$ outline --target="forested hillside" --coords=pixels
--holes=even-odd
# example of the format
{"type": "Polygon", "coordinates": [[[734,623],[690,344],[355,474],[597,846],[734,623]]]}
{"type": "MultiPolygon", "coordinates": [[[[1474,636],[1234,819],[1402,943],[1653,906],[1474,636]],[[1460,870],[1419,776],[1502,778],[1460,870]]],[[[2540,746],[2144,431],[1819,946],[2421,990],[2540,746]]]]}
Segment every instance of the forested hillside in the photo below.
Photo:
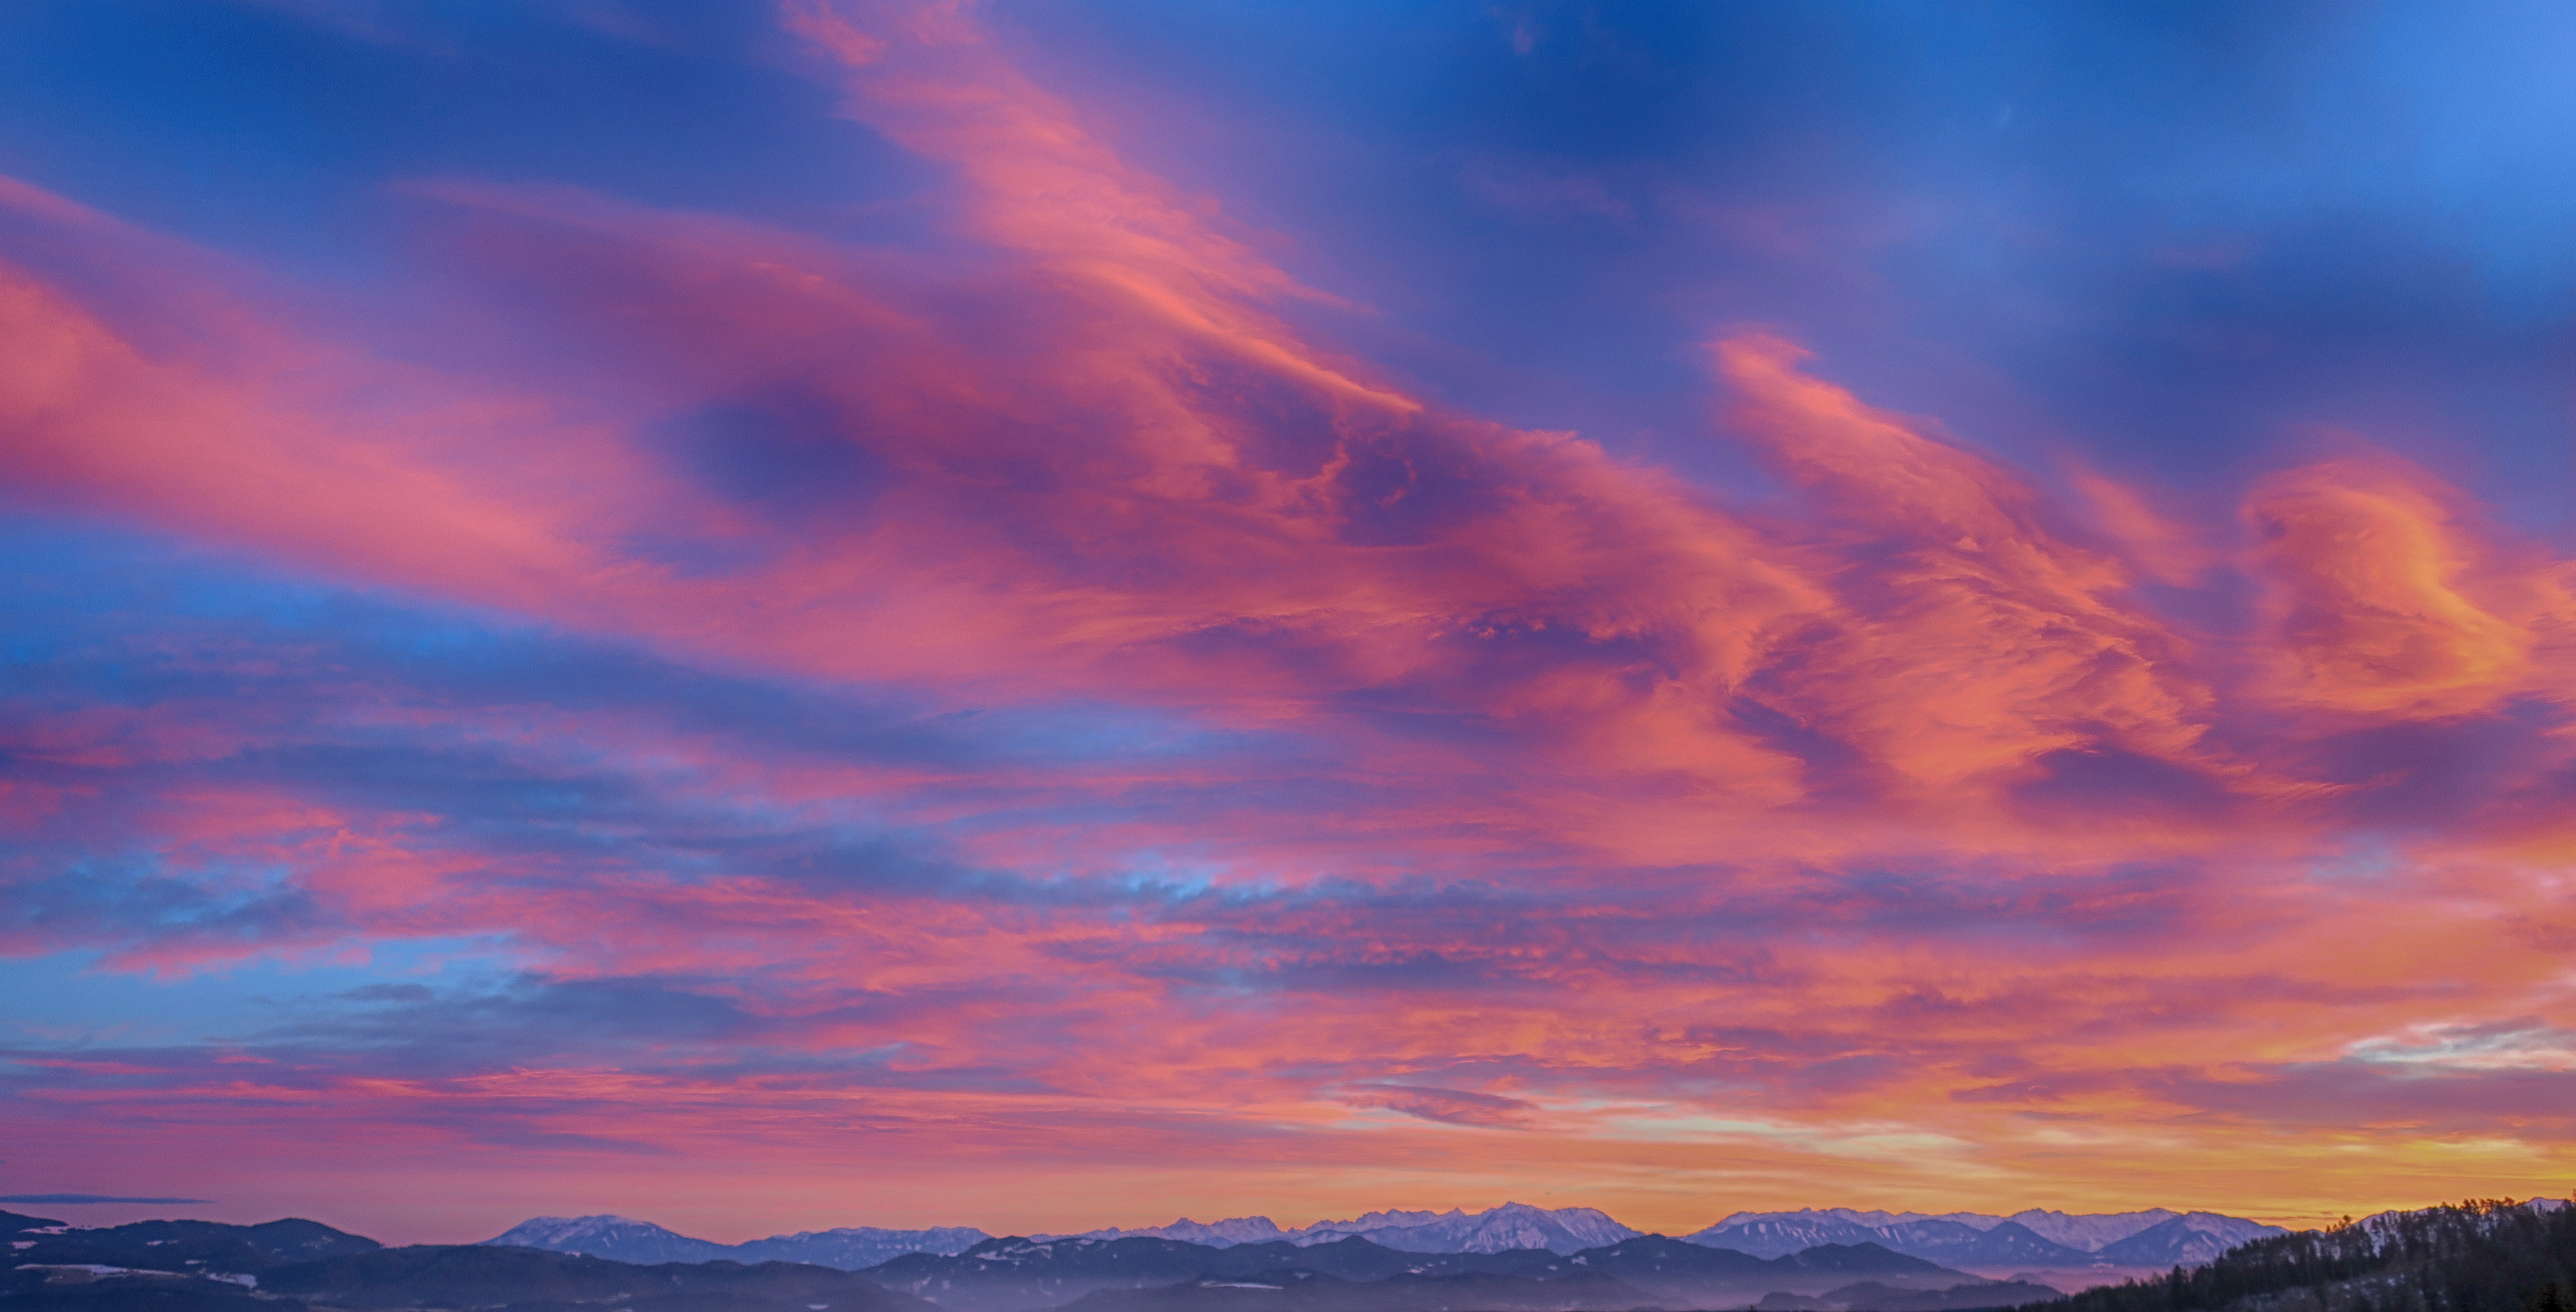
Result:
{"type": "Polygon", "coordinates": [[[2387,1214],[2321,1231],[2308,1231],[2249,1242],[2198,1268],[2178,1268],[2164,1278],[2097,1289],[2031,1308],[2029,1312],[2404,1312],[2576,1312],[2576,1208],[2550,1199],[2520,1204],[2495,1200],[2473,1200],[2454,1206],[2387,1214]]]}

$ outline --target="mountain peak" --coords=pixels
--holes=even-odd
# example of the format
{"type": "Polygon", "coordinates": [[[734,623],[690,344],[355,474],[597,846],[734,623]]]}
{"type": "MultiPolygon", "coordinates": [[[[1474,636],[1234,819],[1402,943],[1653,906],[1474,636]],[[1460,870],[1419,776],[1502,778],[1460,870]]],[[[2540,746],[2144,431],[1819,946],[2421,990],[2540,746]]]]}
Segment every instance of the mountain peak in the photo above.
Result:
{"type": "Polygon", "coordinates": [[[1569,1254],[1582,1248],[1612,1243],[1641,1233],[1619,1223],[1597,1209],[1585,1207],[1551,1209],[1509,1201],[1476,1214],[1457,1208],[1442,1212],[1391,1209],[1366,1213],[1352,1220],[1323,1220],[1302,1228],[1282,1228],[1267,1216],[1241,1217],[1203,1224],[1184,1217],[1166,1226],[1102,1229],[1075,1235],[1035,1235],[1032,1240],[1162,1238],[1223,1248],[1239,1244],[1287,1241],[1304,1247],[1357,1236],[1403,1251],[1454,1253],[1542,1249],[1569,1254]]]}
{"type": "Polygon", "coordinates": [[[575,1217],[535,1217],[500,1234],[482,1245],[524,1247],[645,1264],[668,1262],[702,1262],[730,1254],[728,1246],[681,1235],[656,1224],[607,1213],[575,1217]]]}
{"type": "Polygon", "coordinates": [[[1294,1232],[1284,1230],[1266,1216],[1229,1218],[1204,1224],[1183,1216],[1168,1225],[1127,1229],[1113,1227],[1074,1235],[1040,1235],[1031,1237],[1042,1241],[1069,1238],[1163,1238],[1223,1248],[1244,1243],[1274,1242],[1290,1237],[1294,1232]]]}
{"type": "Polygon", "coordinates": [[[1589,1248],[1614,1244],[1642,1234],[1591,1208],[1550,1209],[1509,1201],[1485,1212],[1470,1214],[1456,1208],[1445,1214],[1411,1214],[1428,1218],[1417,1222],[1370,1226],[1363,1224],[1379,1216],[1404,1217],[1402,1213],[1371,1214],[1359,1223],[1319,1223],[1297,1242],[1310,1243],[1320,1237],[1356,1234],[1382,1246],[1405,1251],[1450,1253],[1471,1252],[1487,1253],[1541,1249],[1567,1255],[1589,1248]]]}
{"type": "Polygon", "coordinates": [[[1955,1266],[2028,1269],[2098,1265],[2161,1266],[2202,1263],[2235,1244],[2283,1231],[2248,1220],[2207,1212],[2185,1214],[2162,1208],[2115,1214],[2077,1214],[2031,1208],[2008,1217],[1962,1212],[1944,1214],[1803,1208],[1792,1211],[1738,1212],[1686,1238],[1696,1243],[1774,1259],[1815,1245],[1877,1243],[1895,1251],[1955,1266]]]}
{"type": "Polygon", "coordinates": [[[525,1247],[647,1265],[671,1262],[698,1263],[725,1258],[747,1262],[790,1261],[845,1270],[860,1270],[912,1252],[955,1253],[990,1237],[968,1226],[901,1231],[859,1226],[775,1236],[738,1245],[728,1245],[682,1235],[654,1223],[611,1214],[585,1216],[530,1218],[482,1245],[525,1247]]]}
{"type": "MultiPolygon", "coordinates": [[[[1122,1239],[1154,1239],[1214,1248],[1286,1242],[1305,1248],[1355,1238],[1404,1254],[1499,1254],[1542,1250],[1564,1256],[1621,1243],[1642,1234],[1593,1207],[1550,1208],[1509,1199],[1481,1212],[1388,1209],[1286,1229],[1267,1216],[1238,1216],[1205,1223],[1183,1216],[1166,1225],[1071,1234],[1038,1234],[1001,1241],[968,1226],[910,1230],[851,1227],[785,1234],[734,1246],[693,1238],[653,1223],[614,1214],[533,1217],[485,1244],[546,1249],[638,1263],[784,1260],[860,1271],[911,1254],[1029,1251],[1051,1244],[1094,1245],[1122,1239]]],[[[1740,1212],[1683,1239],[1702,1248],[1731,1250],[1767,1260],[1820,1247],[1870,1245],[1947,1267],[2022,1270],[2197,1264],[2248,1240],[2283,1232],[2276,1227],[2208,1211],[2181,1212],[2160,1208],[2117,1214],[2076,1214],[2035,1208],[2005,1216],[1807,1207],[1788,1211],[1740,1212]]]]}

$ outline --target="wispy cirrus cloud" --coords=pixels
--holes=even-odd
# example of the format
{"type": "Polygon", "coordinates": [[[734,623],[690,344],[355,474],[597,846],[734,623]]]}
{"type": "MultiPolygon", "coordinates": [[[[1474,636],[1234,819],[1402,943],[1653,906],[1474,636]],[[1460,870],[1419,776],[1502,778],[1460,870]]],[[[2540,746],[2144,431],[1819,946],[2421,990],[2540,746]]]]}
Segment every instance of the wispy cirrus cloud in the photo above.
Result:
{"type": "Polygon", "coordinates": [[[1525,1100],[1468,1091],[1390,1084],[1360,1084],[1343,1087],[1337,1096],[1352,1106],[1384,1108],[1425,1120],[1449,1124],[1498,1128],[1517,1128],[1528,1124],[1534,1106],[1525,1100]]]}
{"type": "Polygon", "coordinates": [[[56,1142],[138,1163],[182,1139],[315,1180],[360,1144],[428,1178],[521,1161],[596,1182],[749,1163],[822,1199],[853,1163],[955,1208],[1008,1174],[1045,1208],[1078,1209],[1103,1168],[1245,1210],[1373,1187],[1474,1191],[1536,1176],[1682,1213],[1710,1189],[1957,1190],[2013,1205],[2124,1182],[2270,1198],[2367,1187],[2342,1128],[2435,1175],[2446,1145],[2525,1135],[2527,1175],[2564,1157],[2549,1098],[2561,1025],[2572,565],[2391,454],[2286,461],[2196,519],[2090,471],[2070,495],[1925,418],[1877,405],[1789,329],[1721,325],[1693,348],[1704,430],[1773,480],[1753,496],[1569,433],[1508,426],[1324,342],[1311,292],[1249,231],[1123,154],[971,8],[795,3],[779,28],[846,115],[938,173],[909,245],[887,245],[549,183],[409,179],[398,200],[535,358],[477,370],[327,333],[262,277],[22,183],[6,189],[0,330],[0,461],[22,526],[0,542],[21,606],[0,695],[7,950],[193,980],[257,961],[350,962],[403,943],[475,943],[462,974],[267,999],[269,1022],[174,1043],[16,1043],[0,1086],[56,1142]]]}

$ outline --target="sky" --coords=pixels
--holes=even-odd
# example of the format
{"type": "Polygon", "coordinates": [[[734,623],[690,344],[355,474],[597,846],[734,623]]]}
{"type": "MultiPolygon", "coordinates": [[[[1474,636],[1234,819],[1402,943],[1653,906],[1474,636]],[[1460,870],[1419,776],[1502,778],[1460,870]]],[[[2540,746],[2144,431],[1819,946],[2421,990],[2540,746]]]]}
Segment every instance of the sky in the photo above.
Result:
{"type": "Polygon", "coordinates": [[[2291,1223],[2471,1196],[2565,1194],[2576,1174],[2576,11],[2549,3],[1591,3],[1274,0],[22,0],[0,10],[0,1191],[206,1200],[21,1209],[78,1220],[305,1215],[391,1241],[474,1241],[529,1215],[623,1212],[721,1241],[844,1224],[1060,1231],[1264,1213],[1288,1225],[1386,1207],[1589,1206],[1669,1234],[1762,1207],[2209,1209],[2291,1223]]]}

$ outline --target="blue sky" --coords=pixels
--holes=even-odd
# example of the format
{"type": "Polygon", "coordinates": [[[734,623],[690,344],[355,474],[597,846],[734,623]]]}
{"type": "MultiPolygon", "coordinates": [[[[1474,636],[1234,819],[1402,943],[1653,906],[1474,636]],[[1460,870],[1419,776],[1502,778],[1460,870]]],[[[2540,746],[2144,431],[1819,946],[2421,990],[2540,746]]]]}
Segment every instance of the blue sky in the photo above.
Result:
{"type": "Polygon", "coordinates": [[[1752,1206],[2215,1206],[2280,1218],[2518,1189],[2564,1176],[2576,1127],[2529,1095],[2571,1079],[2564,900],[2576,700],[2574,13],[2559,5],[1261,3],[25,0],[1,11],[0,440],[0,874],[10,1018],[0,1096],[44,1141],[0,1168],[10,1191],[208,1196],[210,1216],[325,1211],[393,1237],[477,1238],[525,1215],[663,1202],[728,1237],[857,1222],[1032,1229],[1578,1197],[1659,1226],[1752,1206]],[[1467,1127],[1402,1106],[1510,1108],[1467,1127]]]}

